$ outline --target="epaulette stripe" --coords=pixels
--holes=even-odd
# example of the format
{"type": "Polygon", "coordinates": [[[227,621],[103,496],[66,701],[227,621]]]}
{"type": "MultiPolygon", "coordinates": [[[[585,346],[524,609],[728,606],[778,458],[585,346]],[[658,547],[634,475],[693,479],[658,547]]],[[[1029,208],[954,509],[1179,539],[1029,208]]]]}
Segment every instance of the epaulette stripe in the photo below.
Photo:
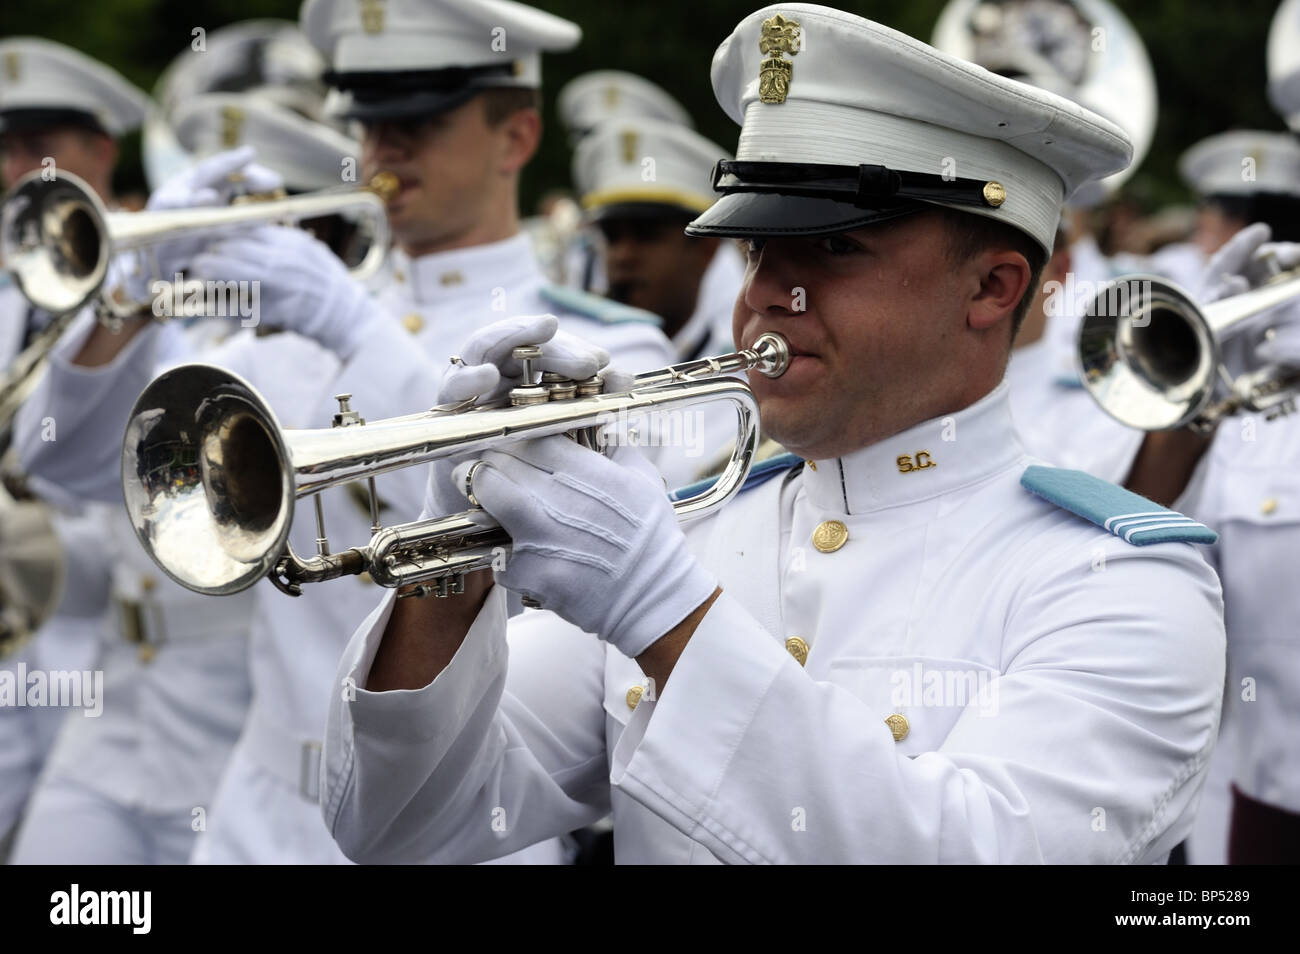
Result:
{"type": "Polygon", "coordinates": [[[578,315],[608,324],[641,323],[661,327],[663,322],[659,316],[639,308],[622,304],[592,293],[569,287],[550,284],[541,286],[540,295],[548,303],[562,307],[578,315]]]}
{"type": "Polygon", "coordinates": [[[1112,533],[1123,536],[1127,539],[1131,534],[1157,528],[1178,525],[1196,526],[1198,522],[1184,516],[1171,513],[1165,519],[1157,518],[1152,518],[1122,523],[1109,528],[1112,533]]]}
{"type": "Polygon", "coordinates": [[[1105,521],[1104,528],[1108,530],[1115,529],[1119,524],[1128,522],[1137,519],[1162,517],[1173,511],[1163,510],[1160,511],[1154,511],[1119,515],[1109,518],[1105,521]]]}
{"type": "Polygon", "coordinates": [[[1147,533],[1170,528],[1190,529],[1200,526],[1196,521],[1186,518],[1180,521],[1171,521],[1133,528],[1123,533],[1122,538],[1127,542],[1132,542],[1133,535],[1147,533]]]}
{"type": "Polygon", "coordinates": [[[1186,515],[1164,508],[1135,493],[1082,471],[1032,465],[1021,475],[1021,483],[1027,490],[1113,534],[1127,543],[1137,546],[1168,542],[1213,544],[1219,538],[1214,531],[1186,515]]]}

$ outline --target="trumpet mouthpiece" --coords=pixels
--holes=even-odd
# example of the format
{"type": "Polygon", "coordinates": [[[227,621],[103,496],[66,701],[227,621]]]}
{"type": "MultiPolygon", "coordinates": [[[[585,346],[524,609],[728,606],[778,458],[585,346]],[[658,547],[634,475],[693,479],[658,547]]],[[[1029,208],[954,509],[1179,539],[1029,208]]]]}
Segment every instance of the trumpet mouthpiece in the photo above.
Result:
{"type": "Polygon", "coordinates": [[[373,176],[368,184],[368,188],[386,202],[394,198],[400,190],[400,178],[393,173],[384,171],[373,176]]]}

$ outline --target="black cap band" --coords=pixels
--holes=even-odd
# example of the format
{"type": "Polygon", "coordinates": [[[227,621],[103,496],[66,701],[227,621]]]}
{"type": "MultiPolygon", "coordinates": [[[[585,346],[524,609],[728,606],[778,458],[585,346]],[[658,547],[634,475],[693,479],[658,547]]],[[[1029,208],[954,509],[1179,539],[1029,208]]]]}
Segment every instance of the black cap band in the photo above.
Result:
{"type": "Polygon", "coordinates": [[[65,126],[71,126],[85,129],[106,135],[110,135],[93,114],[83,110],[62,108],[25,107],[0,110],[0,132],[17,132],[65,126]]]}
{"type": "Polygon", "coordinates": [[[745,192],[828,199],[849,203],[860,208],[880,209],[909,201],[935,201],[993,207],[997,204],[988,200],[986,190],[987,181],[892,169],[882,165],[866,164],[854,166],[801,163],[733,160],[720,160],[713,171],[713,189],[726,195],[745,192]]]}

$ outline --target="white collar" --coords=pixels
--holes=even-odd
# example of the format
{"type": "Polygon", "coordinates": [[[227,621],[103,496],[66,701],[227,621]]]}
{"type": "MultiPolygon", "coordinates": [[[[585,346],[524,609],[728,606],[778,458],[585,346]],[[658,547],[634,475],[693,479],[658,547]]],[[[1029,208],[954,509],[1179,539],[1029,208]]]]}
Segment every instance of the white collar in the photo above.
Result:
{"type": "Polygon", "coordinates": [[[1013,424],[1008,401],[1008,388],[1004,382],[984,397],[961,411],[925,422],[840,458],[815,461],[802,472],[802,486],[811,504],[821,509],[838,513],[857,514],[919,502],[982,481],[1014,464],[1024,453],[1013,424]]]}
{"type": "Polygon", "coordinates": [[[529,240],[522,232],[504,240],[429,254],[413,258],[396,248],[392,252],[394,280],[409,285],[411,298],[422,304],[435,304],[443,300],[482,293],[484,302],[490,301],[491,290],[499,287],[513,292],[528,282],[544,283],[544,279],[529,240]]]}

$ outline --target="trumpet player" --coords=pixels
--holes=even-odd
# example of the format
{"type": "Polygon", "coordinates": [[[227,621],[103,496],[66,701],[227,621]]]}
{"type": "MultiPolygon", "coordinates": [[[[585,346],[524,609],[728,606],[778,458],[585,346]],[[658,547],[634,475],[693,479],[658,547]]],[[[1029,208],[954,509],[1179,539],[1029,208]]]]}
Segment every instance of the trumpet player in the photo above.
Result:
{"type": "MultiPolygon", "coordinates": [[[[149,104],[147,97],[113,70],[66,46],[39,38],[16,37],[0,40],[0,182],[6,187],[33,170],[69,171],[83,178],[107,205],[114,202],[112,179],[118,156],[118,139],[139,125],[149,104]]],[[[109,591],[110,553],[104,536],[111,508],[85,504],[54,486],[22,475],[5,455],[0,523],[4,560],[33,561],[43,539],[14,537],[15,530],[31,526],[20,519],[23,508],[42,509],[55,552],[48,570],[54,582],[55,610],[30,642],[15,648],[0,646],[6,675],[14,675],[24,665],[28,673],[87,672],[100,660],[109,591]],[[8,502],[11,488],[19,501],[8,502]]],[[[29,821],[44,810],[36,783],[40,776],[65,780],[59,796],[68,812],[94,801],[117,783],[110,774],[94,776],[88,785],[67,781],[69,765],[87,753],[71,756],[66,740],[98,725],[98,718],[64,718],[72,710],[20,706],[10,699],[0,706],[0,847],[15,835],[21,816],[29,821]]],[[[10,368],[54,316],[29,305],[7,274],[0,277],[0,369],[10,368]]],[[[9,447],[11,419],[0,425],[0,451],[9,447]]],[[[100,770],[113,760],[111,752],[89,754],[100,770]]],[[[18,693],[28,687],[15,683],[18,693]]],[[[94,851],[82,841],[81,850],[94,851]]]]}
{"type": "MultiPolygon", "coordinates": [[[[749,263],[732,322],[740,346],[769,331],[787,336],[793,358],[781,378],[750,377],[766,431],[797,454],[721,512],[680,530],[658,482],[628,448],[611,461],[568,440],[545,438],[433,466],[426,494],[430,513],[457,512],[474,500],[509,532],[514,548],[503,570],[465,578],[465,594],[444,599],[388,596],[357,631],[339,667],[356,698],[332,697],[321,801],[326,822],[348,856],[365,861],[478,861],[613,813],[616,857],[631,862],[1160,862],[1185,835],[1217,730],[1224,644],[1219,585],[1193,543],[1214,539],[1205,527],[1089,476],[1038,465],[1018,445],[1001,382],[1013,336],[1051,246],[1062,202],[1074,189],[1125,166],[1132,147],[1118,127],[1055,95],[995,76],[877,24],[824,6],[772,5],[744,18],[715,54],[711,79],[720,104],[742,127],[737,163],[722,169],[719,200],[688,227],[692,234],[746,238],[749,263]],[[506,621],[506,587],[544,609],[506,621]]],[[[442,400],[479,393],[502,373],[488,334],[461,351],[470,366],[443,380],[442,400]]],[[[555,325],[538,321],[513,339],[545,343],[555,325]]]]}
{"type": "MultiPolygon", "coordinates": [[[[1300,664],[1294,625],[1300,614],[1294,569],[1300,534],[1300,418],[1244,412],[1219,421],[1209,434],[1187,427],[1145,435],[1126,485],[1187,510],[1219,531],[1220,541],[1209,553],[1223,584],[1228,644],[1223,730],[1188,853],[1191,863],[1294,863],[1300,859],[1300,770],[1295,743],[1300,724],[1300,664]]],[[[1200,237],[1219,246],[1209,258],[1196,298],[1203,303],[1225,299],[1272,281],[1279,270],[1300,266],[1300,246],[1291,241],[1295,225],[1294,206],[1300,179],[1297,146],[1275,134],[1236,132],[1212,138],[1189,150],[1182,169],[1201,183],[1200,194],[1213,197],[1202,214],[1200,237]],[[1253,217],[1264,220],[1242,228],[1253,217]]],[[[1225,373],[1234,380],[1265,367],[1300,368],[1300,310],[1292,302],[1242,324],[1221,344],[1225,373]]],[[[1300,115],[1300,66],[1295,55],[1300,34],[1300,4],[1287,0],[1277,11],[1270,32],[1268,55],[1269,98],[1295,132],[1300,115]]]]}

